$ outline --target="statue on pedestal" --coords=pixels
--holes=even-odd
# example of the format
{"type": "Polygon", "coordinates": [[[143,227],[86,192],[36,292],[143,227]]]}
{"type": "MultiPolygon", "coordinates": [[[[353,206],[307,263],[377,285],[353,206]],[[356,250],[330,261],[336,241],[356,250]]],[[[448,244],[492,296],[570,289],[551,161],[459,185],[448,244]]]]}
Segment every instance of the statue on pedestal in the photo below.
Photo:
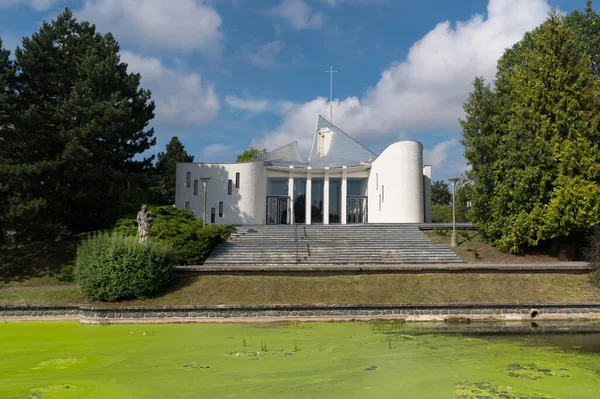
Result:
{"type": "Polygon", "coordinates": [[[147,206],[142,204],[141,210],[138,212],[137,217],[139,243],[145,244],[147,242],[150,231],[151,225],[151,220],[152,220],[151,216],[147,210],[147,206]]]}

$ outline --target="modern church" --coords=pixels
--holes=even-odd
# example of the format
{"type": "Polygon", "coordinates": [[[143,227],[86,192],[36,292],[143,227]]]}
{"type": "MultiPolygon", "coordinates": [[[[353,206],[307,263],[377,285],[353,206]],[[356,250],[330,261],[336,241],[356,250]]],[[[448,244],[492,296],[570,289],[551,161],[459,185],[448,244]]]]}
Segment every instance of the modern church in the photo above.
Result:
{"type": "Polygon", "coordinates": [[[176,207],[190,209],[198,216],[205,217],[206,223],[242,225],[273,224],[351,224],[374,223],[431,223],[431,167],[423,164],[423,145],[416,141],[401,141],[390,144],[377,156],[323,117],[319,115],[311,151],[307,161],[302,160],[297,141],[278,148],[251,162],[243,163],[177,163],[176,188],[176,207]]]}

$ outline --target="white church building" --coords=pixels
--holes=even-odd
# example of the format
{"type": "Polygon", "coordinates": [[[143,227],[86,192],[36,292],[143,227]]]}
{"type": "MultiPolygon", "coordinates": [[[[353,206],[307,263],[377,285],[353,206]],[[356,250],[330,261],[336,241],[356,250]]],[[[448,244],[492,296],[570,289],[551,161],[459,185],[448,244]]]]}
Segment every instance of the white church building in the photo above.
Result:
{"type": "Polygon", "coordinates": [[[296,141],[268,153],[252,162],[242,163],[177,163],[176,188],[176,207],[190,209],[198,216],[203,217],[206,210],[206,223],[239,225],[262,224],[349,224],[372,223],[431,223],[431,167],[423,164],[423,146],[420,142],[405,140],[390,144],[377,156],[323,117],[319,115],[310,154],[307,161],[302,159],[296,141]],[[206,194],[206,209],[203,203],[206,194]]]}

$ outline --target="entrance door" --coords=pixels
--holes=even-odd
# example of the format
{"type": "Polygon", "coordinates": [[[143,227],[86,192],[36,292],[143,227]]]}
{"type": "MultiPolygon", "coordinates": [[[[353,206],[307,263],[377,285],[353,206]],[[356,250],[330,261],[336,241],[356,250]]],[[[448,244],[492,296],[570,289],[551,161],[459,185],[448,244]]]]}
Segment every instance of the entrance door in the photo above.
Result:
{"type": "Polygon", "coordinates": [[[346,216],[348,224],[358,224],[367,223],[367,196],[347,196],[347,214],[346,216]]]}
{"type": "Polygon", "coordinates": [[[289,200],[287,196],[267,196],[267,203],[266,218],[267,224],[288,224],[288,206],[289,200]]]}

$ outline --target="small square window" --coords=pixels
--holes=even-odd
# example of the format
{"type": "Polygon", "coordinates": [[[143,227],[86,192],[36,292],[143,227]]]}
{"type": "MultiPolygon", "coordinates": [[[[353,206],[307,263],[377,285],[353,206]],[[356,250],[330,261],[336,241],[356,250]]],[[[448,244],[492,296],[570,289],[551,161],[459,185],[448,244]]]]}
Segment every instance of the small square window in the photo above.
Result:
{"type": "Polygon", "coordinates": [[[186,177],[186,186],[187,188],[191,187],[191,172],[187,172],[186,177]]]}
{"type": "Polygon", "coordinates": [[[219,202],[219,217],[222,218],[223,216],[224,208],[224,204],[221,200],[221,202],[219,202]]]}
{"type": "Polygon", "coordinates": [[[232,195],[233,183],[231,179],[229,179],[228,182],[228,195],[232,195]]]}
{"type": "Polygon", "coordinates": [[[382,185],[381,188],[382,188],[381,193],[381,201],[384,202],[385,198],[384,185],[382,185]]]}
{"type": "Polygon", "coordinates": [[[185,209],[190,209],[190,202],[185,202],[185,209]]]}
{"type": "Polygon", "coordinates": [[[198,195],[198,180],[194,180],[194,184],[193,193],[194,195],[198,195]]]}
{"type": "Polygon", "coordinates": [[[237,171],[236,176],[235,187],[238,188],[240,188],[240,173],[238,172],[237,171]]]}
{"type": "Polygon", "coordinates": [[[216,211],[214,207],[212,208],[211,209],[211,223],[214,224],[215,222],[215,215],[216,211]]]}

